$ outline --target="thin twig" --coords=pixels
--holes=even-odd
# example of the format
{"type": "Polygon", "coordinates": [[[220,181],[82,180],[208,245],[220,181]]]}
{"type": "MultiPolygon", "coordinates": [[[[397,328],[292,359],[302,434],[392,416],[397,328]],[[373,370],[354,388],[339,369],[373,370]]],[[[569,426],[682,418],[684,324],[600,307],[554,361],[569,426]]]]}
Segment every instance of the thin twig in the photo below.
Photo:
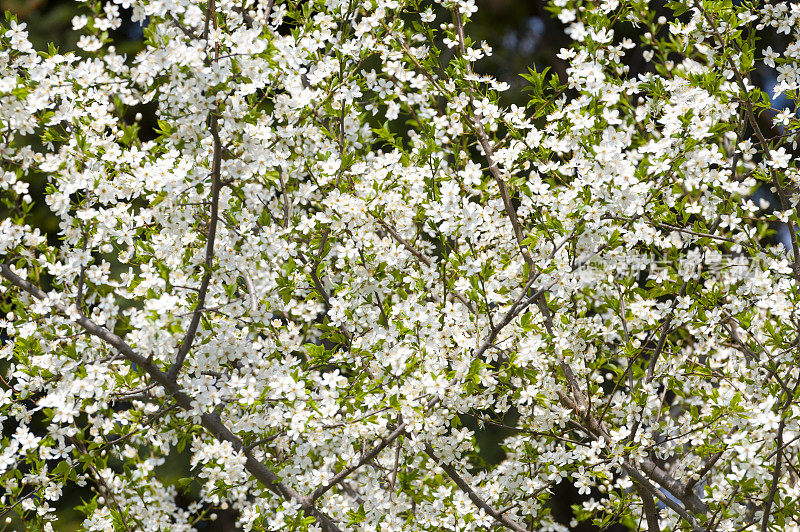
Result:
{"type": "Polygon", "coordinates": [[[682,286],[678,294],[673,301],[668,314],[662,326],[660,337],[656,349],[652,355],[647,368],[644,382],[648,384],[652,381],[658,360],[666,342],[666,339],[670,331],[671,323],[680,298],[685,295],[688,282],[688,280],[683,282],[682,286]]]}
{"type": "MultiPolygon", "coordinates": [[[[196,305],[188,328],[182,341],[174,362],[168,373],[171,378],[175,377],[180,371],[194,341],[203,311],[213,268],[214,250],[218,221],[218,212],[219,206],[222,145],[219,132],[219,102],[217,102],[215,110],[209,113],[209,128],[213,143],[213,150],[211,170],[212,183],[211,200],[211,210],[206,241],[205,260],[205,270],[198,293],[196,305]]],[[[208,29],[209,20],[216,16],[214,1],[209,0],[206,21],[206,33],[208,29]]]]}
{"type": "Polygon", "coordinates": [[[458,473],[452,466],[442,461],[437,457],[433,448],[428,442],[425,442],[425,451],[450,478],[469,498],[476,506],[484,511],[505,527],[516,532],[527,532],[527,528],[513,521],[497,510],[492,507],[473,490],[469,485],[458,473]]]}

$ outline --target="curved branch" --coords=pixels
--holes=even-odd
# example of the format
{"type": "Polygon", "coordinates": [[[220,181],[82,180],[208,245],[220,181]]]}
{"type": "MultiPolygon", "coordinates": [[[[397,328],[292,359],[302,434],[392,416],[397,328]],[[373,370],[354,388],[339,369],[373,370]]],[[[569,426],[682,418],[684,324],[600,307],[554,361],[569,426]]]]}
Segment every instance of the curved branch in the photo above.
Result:
{"type": "MultiPolygon", "coordinates": [[[[467,85],[470,103],[473,113],[472,120],[478,140],[488,164],[488,168],[495,180],[501,196],[506,214],[511,224],[521,253],[527,265],[533,269],[533,261],[524,242],[525,238],[505,181],[494,158],[494,151],[487,136],[483,125],[479,119],[480,115],[475,115],[475,99],[472,84],[470,80],[467,85]]],[[[454,20],[457,31],[459,46],[462,55],[466,56],[466,51],[463,24],[458,8],[454,6],[454,20]]],[[[472,75],[471,63],[467,62],[467,68],[468,74],[472,75]]]]}

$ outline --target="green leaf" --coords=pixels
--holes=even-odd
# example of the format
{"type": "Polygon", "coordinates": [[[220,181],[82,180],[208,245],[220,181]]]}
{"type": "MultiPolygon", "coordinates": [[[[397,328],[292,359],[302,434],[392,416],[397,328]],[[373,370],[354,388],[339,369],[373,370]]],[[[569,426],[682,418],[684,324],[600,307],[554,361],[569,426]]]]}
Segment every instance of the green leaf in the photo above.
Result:
{"type": "Polygon", "coordinates": [[[163,135],[165,136],[170,134],[173,130],[171,124],[163,120],[157,120],[157,126],[156,131],[159,135],[163,135]]]}
{"type": "Polygon", "coordinates": [[[666,7],[672,9],[675,17],[679,17],[688,11],[689,6],[687,3],[678,1],[667,2],[666,7]]]}
{"type": "Polygon", "coordinates": [[[57,476],[66,476],[72,469],[70,464],[64,460],[61,460],[53,470],[53,474],[57,476]]]}
{"type": "Polygon", "coordinates": [[[532,316],[530,311],[526,311],[522,316],[520,322],[523,329],[527,331],[531,330],[531,326],[532,316]]]}

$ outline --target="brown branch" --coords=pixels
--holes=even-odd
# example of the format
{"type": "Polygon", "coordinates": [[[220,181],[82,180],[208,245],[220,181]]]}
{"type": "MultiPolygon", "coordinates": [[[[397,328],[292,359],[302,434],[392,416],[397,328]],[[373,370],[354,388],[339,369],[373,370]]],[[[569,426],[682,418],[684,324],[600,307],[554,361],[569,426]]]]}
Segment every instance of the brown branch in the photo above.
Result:
{"type": "MultiPolygon", "coordinates": [[[[205,270],[198,293],[197,301],[190,324],[181,343],[175,360],[167,374],[174,379],[180,371],[195,339],[200,320],[202,315],[213,268],[214,250],[218,221],[218,211],[219,205],[222,145],[219,133],[219,124],[218,120],[219,106],[217,102],[216,109],[209,114],[209,127],[213,143],[213,149],[211,173],[212,180],[211,203],[211,210],[206,242],[205,259],[205,270]]],[[[214,2],[210,1],[207,20],[214,15],[213,8],[214,2]]]]}
{"type": "MultiPolygon", "coordinates": [[[[525,238],[508,190],[506,183],[494,158],[494,151],[487,136],[483,125],[480,120],[480,115],[474,114],[475,100],[472,82],[468,81],[467,86],[470,103],[473,113],[472,120],[478,140],[488,164],[488,168],[495,180],[501,196],[506,214],[512,226],[520,251],[528,266],[533,269],[533,261],[524,242],[525,238]]],[[[463,24],[458,8],[454,6],[453,11],[455,24],[459,42],[459,46],[462,56],[466,56],[466,51],[463,24]]],[[[467,67],[468,75],[472,74],[471,64],[467,60],[467,67]]]]}
{"type": "Polygon", "coordinates": [[[402,434],[404,433],[406,427],[406,423],[401,423],[394,431],[384,438],[374,447],[369,452],[365,453],[357,463],[341,471],[323,485],[316,488],[308,497],[308,501],[312,504],[330,489],[345,479],[355,471],[378,455],[384,449],[402,434]]]}
{"type": "Polygon", "coordinates": [[[278,167],[277,171],[283,197],[284,210],[283,229],[288,228],[289,223],[292,217],[292,205],[291,200],[288,195],[286,187],[286,182],[284,178],[282,168],[278,167]]]}
{"type": "MultiPolygon", "coordinates": [[[[775,465],[773,471],[770,489],[765,502],[762,521],[760,528],[761,532],[766,532],[769,524],[770,511],[778,488],[778,484],[781,476],[782,461],[783,437],[783,433],[785,425],[785,417],[782,415],[777,432],[776,448],[779,449],[775,459],[775,465]]],[[[790,396],[789,401],[792,400],[790,396]]]]}
{"type": "Polygon", "coordinates": [[[690,478],[686,483],[684,489],[687,494],[692,492],[695,486],[704,476],[710,472],[713,467],[719,460],[723,456],[725,449],[723,449],[710,456],[698,471],[694,474],[697,478],[690,478]]]}
{"type": "Polygon", "coordinates": [[[763,517],[761,525],[761,532],[766,532],[768,527],[769,521],[770,510],[777,492],[781,474],[784,440],[783,438],[786,419],[785,415],[786,411],[791,405],[794,397],[800,385],[800,379],[798,379],[790,393],[786,393],[786,398],[781,408],[781,416],[776,437],[776,452],[775,464],[771,480],[770,490],[764,505],[763,517]]]}
{"type": "Polygon", "coordinates": [[[646,372],[645,383],[650,383],[653,378],[658,359],[664,347],[668,335],[670,331],[670,327],[679,298],[685,295],[688,281],[684,281],[678,295],[673,301],[668,315],[663,324],[659,340],[655,350],[649,362],[646,372]]]}
{"type": "Polygon", "coordinates": [[[258,310],[258,305],[256,293],[253,281],[250,275],[245,270],[241,269],[239,271],[244,279],[249,295],[249,300],[250,306],[251,316],[254,317],[258,310]]]}
{"type": "MultiPolygon", "coordinates": [[[[391,226],[381,219],[376,216],[377,221],[389,234],[394,240],[400,244],[416,258],[420,262],[429,267],[432,265],[432,261],[405,239],[391,226]]],[[[478,314],[471,301],[458,291],[454,290],[448,290],[473,314],[478,314]]]]}
{"type": "MultiPolygon", "coordinates": [[[[768,144],[758,123],[749,94],[742,75],[732,57],[728,54],[727,61],[734,75],[740,90],[743,94],[743,99],[748,119],[762,148],[764,158],[768,161],[772,160],[768,144]]],[[[800,284],[800,248],[793,222],[791,220],[787,223],[794,257],[793,264],[793,272],[795,280],[800,284]]],[[[791,209],[791,204],[786,196],[784,189],[780,185],[777,173],[773,168],[771,172],[774,187],[778,194],[782,210],[786,211],[791,209]]],[[[703,7],[701,2],[695,0],[695,6],[704,17],[713,31],[720,46],[724,50],[724,42],[713,20],[703,7]]]]}
{"type": "Polygon", "coordinates": [[[527,528],[511,520],[502,513],[493,508],[477,494],[452,466],[441,461],[436,455],[434,450],[430,444],[425,442],[425,451],[460,489],[467,495],[474,505],[481,509],[491,516],[499,523],[507,528],[516,532],[527,532],[527,528]]]}
{"type": "Polygon", "coordinates": [[[642,501],[643,510],[648,526],[648,532],[660,532],[658,511],[654,503],[653,497],[647,489],[640,484],[636,484],[636,489],[642,501]]]}
{"type": "MultiPolygon", "coordinates": [[[[297,257],[305,266],[309,266],[309,275],[316,291],[322,297],[326,312],[330,311],[331,308],[330,297],[317,273],[317,268],[320,261],[320,256],[313,262],[308,261],[302,252],[298,250],[297,257]]],[[[342,334],[350,345],[352,341],[352,334],[347,329],[344,324],[340,324],[337,328],[342,334]]],[[[325,245],[322,245],[320,251],[322,254],[322,249],[325,245]]]]}
{"type": "Polygon", "coordinates": [[[168,11],[167,15],[170,20],[174,23],[179,30],[191,40],[200,40],[200,37],[193,31],[188,28],[175,17],[173,13],[169,12],[168,11]]]}
{"type": "Polygon", "coordinates": [[[671,498],[662,493],[662,491],[654,487],[651,482],[634,467],[626,461],[620,465],[636,483],[652,495],[657,498],[668,507],[674,511],[692,527],[693,532],[704,532],[704,530],[693,516],[671,498]]]}
{"type": "MultiPolygon", "coordinates": [[[[686,493],[684,484],[671,476],[648,457],[644,457],[639,460],[638,466],[641,471],[628,462],[621,464],[624,470],[638,481],[637,475],[649,483],[648,477],[672,494],[675,499],[683,503],[685,507],[695,514],[706,514],[708,509],[705,503],[694,493],[686,493]]],[[[563,406],[573,411],[580,413],[584,424],[578,426],[588,435],[595,438],[602,437],[607,441],[612,441],[608,431],[587,410],[587,401],[580,390],[576,390],[577,382],[574,377],[567,374],[567,378],[573,388],[573,392],[576,397],[575,401],[563,392],[558,392],[559,399],[563,406]]],[[[680,509],[679,516],[689,515],[670,498],[664,496],[660,491],[653,488],[654,494],[672,509],[675,505],[680,509]]],[[[694,521],[693,517],[689,522],[694,521]]]]}
{"type": "MultiPolygon", "coordinates": [[[[338,526],[324,513],[314,506],[313,502],[282,482],[267,466],[255,458],[242,442],[222,421],[218,413],[205,413],[200,415],[201,426],[219,440],[230,442],[235,452],[242,452],[246,459],[245,468],[267,489],[289,501],[295,501],[300,504],[306,514],[314,517],[326,532],[340,532],[338,526]]],[[[138,353],[120,337],[86,317],[80,316],[73,320],[88,333],[98,338],[121,353],[125,358],[143,370],[167,392],[183,410],[193,412],[192,397],[185,392],[175,379],[162,370],[149,358],[138,353]]],[[[15,274],[6,263],[0,263],[0,275],[13,285],[40,300],[47,300],[48,296],[40,288],[15,274]]],[[[63,315],[70,316],[68,309],[60,303],[54,303],[51,308],[63,315]]]]}

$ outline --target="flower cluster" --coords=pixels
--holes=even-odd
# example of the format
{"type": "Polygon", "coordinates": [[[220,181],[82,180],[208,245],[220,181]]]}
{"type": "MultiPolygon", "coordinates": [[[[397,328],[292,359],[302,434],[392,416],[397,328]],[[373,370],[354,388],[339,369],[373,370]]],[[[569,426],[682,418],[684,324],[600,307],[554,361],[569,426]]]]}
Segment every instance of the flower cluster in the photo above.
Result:
{"type": "Polygon", "coordinates": [[[0,32],[0,246],[2,365],[0,507],[45,530],[58,530],[57,508],[70,486],[88,486],[96,495],[80,507],[86,530],[188,530],[233,509],[243,530],[564,530],[547,505],[556,483],[571,482],[586,498],[576,520],[618,521],[647,530],[798,530],[800,415],[798,210],[800,178],[793,155],[800,122],[791,112],[775,110],[749,76],[756,68],[777,68],[776,92],[794,99],[800,86],[800,12],[790,2],[673,2],[673,19],[656,15],[643,0],[553,0],[550,7],[572,40],[558,55],[570,65],[561,75],[531,70],[528,106],[502,105],[506,84],[473,69],[492,49],[467,35],[475,0],[275,1],[117,0],[88,3],[72,25],[80,35],[77,52],[36,51],[23,24],[8,16],[0,32]],[[619,264],[632,255],[675,264],[736,264],[747,276],[727,268],[677,267],[628,275],[586,271],[591,264],[619,264]],[[120,6],[146,24],[144,49],[133,57],[117,53],[107,32],[120,26],[120,6]],[[506,428],[500,464],[484,465],[478,452],[476,430],[506,428]],[[35,202],[43,202],[59,220],[59,237],[48,239],[30,224],[35,202]],[[187,452],[192,476],[174,480],[159,466],[187,452]],[[141,111],[155,107],[156,140],[142,141],[141,111]],[[785,51],[761,46],[764,36],[786,35],[785,51]],[[790,230],[785,246],[769,238],[781,224],[790,230]],[[753,193],[769,189],[775,202],[756,205],[753,193]],[[631,60],[648,64],[647,73],[629,76],[631,60]],[[44,182],[45,197],[33,199],[29,184],[44,182]],[[183,491],[197,497],[187,508],[177,501],[183,491]]]}

